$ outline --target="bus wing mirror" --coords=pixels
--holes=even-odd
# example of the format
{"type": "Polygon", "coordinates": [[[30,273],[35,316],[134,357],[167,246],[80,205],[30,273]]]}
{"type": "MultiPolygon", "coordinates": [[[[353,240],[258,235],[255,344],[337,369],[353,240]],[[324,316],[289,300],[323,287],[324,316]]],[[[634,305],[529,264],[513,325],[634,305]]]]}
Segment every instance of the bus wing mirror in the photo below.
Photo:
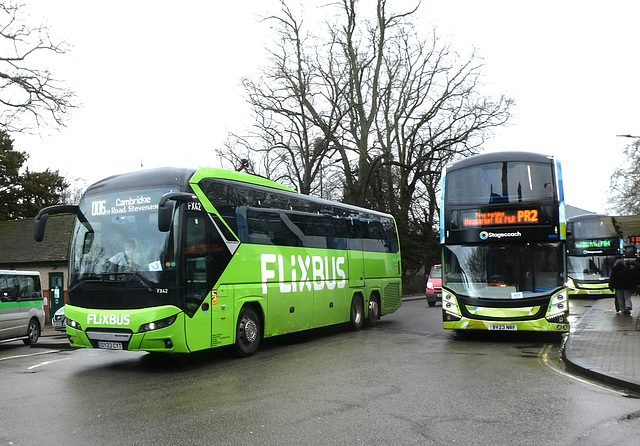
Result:
{"type": "MultiPolygon", "coordinates": [[[[48,216],[52,214],[69,213],[80,215],[79,208],[77,205],[58,205],[52,206],[40,210],[34,220],[34,237],[35,241],[40,242],[43,240],[48,216]]],[[[83,217],[80,219],[86,221],[83,217]]]]}
{"type": "Polygon", "coordinates": [[[44,235],[49,214],[46,213],[41,215],[40,212],[34,220],[34,238],[36,242],[42,242],[44,235]]]}
{"type": "Polygon", "coordinates": [[[197,201],[197,197],[193,193],[173,192],[162,195],[159,203],[158,212],[158,227],[159,231],[164,232],[170,231],[172,222],[172,218],[176,204],[176,202],[193,202],[197,201]]]}

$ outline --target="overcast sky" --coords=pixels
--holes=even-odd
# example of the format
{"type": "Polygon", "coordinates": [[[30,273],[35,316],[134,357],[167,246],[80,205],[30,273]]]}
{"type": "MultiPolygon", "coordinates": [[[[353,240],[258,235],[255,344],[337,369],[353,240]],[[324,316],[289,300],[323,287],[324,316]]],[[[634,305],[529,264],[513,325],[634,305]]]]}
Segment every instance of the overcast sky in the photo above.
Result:
{"type": "MultiPolygon", "coordinates": [[[[46,21],[55,39],[64,39],[73,47],[68,54],[56,58],[49,70],[73,90],[82,106],[73,112],[66,128],[36,136],[13,135],[15,149],[30,153],[29,168],[38,171],[51,168],[70,178],[81,178],[90,184],[109,175],[156,166],[219,166],[213,150],[221,146],[229,130],[239,132],[248,127],[247,108],[239,83],[242,76],[251,76],[265,62],[269,28],[256,19],[279,10],[277,0],[208,1],[120,0],[101,1],[61,0],[25,0],[33,21],[46,21]]],[[[632,141],[616,134],[640,134],[640,35],[637,23],[640,16],[640,2],[634,0],[602,2],[590,1],[521,1],[423,0],[415,21],[428,33],[433,27],[461,53],[468,53],[473,47],[484,62],[483,73],[491,91],[509,96],[516,102],[515,115],[508,127],[499,129],[485,147],[487,151],[522,150],[556,155],[563,164],[566,203],[592,211],[605,213],[609,181],[614,168],[624,161],[623,148],[632,141]]],[[[305,0],[304,4],[309,18],[323,2],[305,0]]],[[[388,0],[390,10],[413,2],[388,0]]],[[[374,1],[362,0],[361,7],[374,1]]]]}

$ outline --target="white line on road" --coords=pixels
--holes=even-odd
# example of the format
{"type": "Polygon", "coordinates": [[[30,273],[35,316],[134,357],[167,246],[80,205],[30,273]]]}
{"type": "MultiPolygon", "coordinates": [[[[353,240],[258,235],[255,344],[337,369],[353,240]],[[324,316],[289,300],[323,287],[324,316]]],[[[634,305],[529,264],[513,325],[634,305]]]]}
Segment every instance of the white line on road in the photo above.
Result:
{"type": "Polygon", "coordinates": [[[50,361],[46,361],[38,364],[36,364],[27,368],[27,370],[30,370],[43,366],[56,362],[73,359],[74,358],[68,357],[64,358],[56,359],[50,361]]]}
{"type": "Polygon", "coordinates": [[[47,354],[56,353],[62,351],[60,350],[47,350],[49,351],[44,351],[40,352],[21,355],[17,355],[6,357],[0,358],[0,361],[13,359],[17,359],[21,358],[30,357],[47,354]]]}

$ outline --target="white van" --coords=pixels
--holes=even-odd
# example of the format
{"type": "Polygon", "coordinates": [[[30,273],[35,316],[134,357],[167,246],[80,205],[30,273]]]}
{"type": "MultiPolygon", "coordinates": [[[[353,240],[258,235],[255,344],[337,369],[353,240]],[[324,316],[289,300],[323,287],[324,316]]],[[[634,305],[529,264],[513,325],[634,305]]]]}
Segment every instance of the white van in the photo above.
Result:
{"type": "Polygon", "coordinates": [[[26,345],[31,345],[36,343],[40,335],[45,322],[45,317],[40,276],[39,272],[0,270],[0,342],[11,340],[22,339],[26,345]]]}

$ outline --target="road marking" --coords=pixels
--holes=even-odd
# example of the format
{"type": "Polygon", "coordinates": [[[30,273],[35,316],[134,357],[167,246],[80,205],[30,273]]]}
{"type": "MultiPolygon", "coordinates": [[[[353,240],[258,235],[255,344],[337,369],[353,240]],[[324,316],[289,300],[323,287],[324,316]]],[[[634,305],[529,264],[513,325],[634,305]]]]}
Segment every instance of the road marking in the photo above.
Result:
{"type": "Polygon", "coordinates": [[[56,353],[62,351],[60,350],[48,350],[50,351],[45,351],[36,353],[32,353],[28,354],[11,356],[7,357],[0,358],[0,361],[13,359],[17,359],[21,358],[30,357],[47,354],[56,353]]]}
{"type": "Polygon", "coordinates": [[[546,366],[555,372],[563,376],[600,389],[621,396],[629,397],[628,391],[620,390],[615,390],[595,383],[566,372],[560,369],[554,364],[549,360],[549,353],[554,344],[546,344],[540,351],[538,355],[538,360],[541,364],[546,366]]]}
{"type": "Polygon", "coordinates": [[[53,363],[61,361],[73,359],[74,358],[68,357],[64,358],[56,359],[49,361],[47,361],[28,367],[27,370],[30,370],[43,366],[53,363]]]}

